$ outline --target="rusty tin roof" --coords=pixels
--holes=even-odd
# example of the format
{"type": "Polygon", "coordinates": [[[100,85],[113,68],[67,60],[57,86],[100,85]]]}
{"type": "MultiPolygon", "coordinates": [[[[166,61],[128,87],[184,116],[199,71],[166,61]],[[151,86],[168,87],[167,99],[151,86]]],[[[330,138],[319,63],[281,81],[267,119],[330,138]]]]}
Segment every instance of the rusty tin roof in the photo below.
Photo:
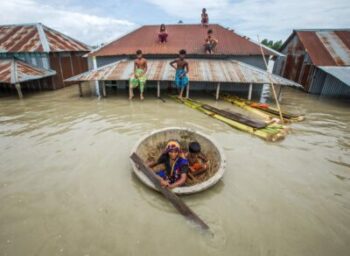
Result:
{"type": "MultiPolygon", "coordinates": [[[[213,36],[219,41],[215,51],[215,56],[240,55],[261,55],[260,45],[247,37],[239,35],[232,30],[227,29],[217,24],[211,24],[208,29],[199,24],[178,24],[174,25],[166,25],[168,36],[168,42],[164,44],[158,43],[158,39],[159,25],[145,25],[122,37],[90,53],[91,56],[107,56],[130,55],[134,55],[136,50],[141,49],[145,55],[177,55],[180,49],[186,49],[188,55],[201,55],[205,54],[203,45],[209,28],[213,30],[213,36]]],[[[267,47],[263,46],[266,55],[279,55],[281,54],[267,47]]]]}
{"type": "Polygon", "coordinates": [[[306,51],[309,55],[311,59],[313,64],[317,66],[346,66],[350,65],[350,29],[317,29],[313,30],[294,30],[290,37],[286,41],[281,48],[281,50],[285,48],[296,34],[300,40],[306,51]]]}
{"type": "MultiPolygon", "coordinates": [[[[299,84],[276,75],[273,75],[261,69],[255,67],[235,60],[191,59],[187,59],[189,66],[189,81],[207,82],[248,83],[261,84],[270,83],[269,75],[271,75],[272,81],[276,84],[286,85],[300,87],[299,84]]],[[[111,80],[128,80],[133,72],[134,64],[134,60],[122,60],[117,62],[104,66],[94,70],[83,73],[65,80],[66,82],[75,81],[91,81],[102,80],[106,81],[111,80]]],[[[175,76],[175,71],[169,64],[171,60],[165,59],[161,59],[157,60],[153,59],[148,61],[148,70],[146,75],[148,80],[155,81],[173,81],[175,76]]]]}
{"type": "Polygon", "coordinates": [[[14,84],[42,78],[55,75],[57,73],[54,71],[35,67],[15,58],[10,59],[0,59],[0,83],[14,84]]]}
{"type": "Polygon", "coordinates": [[[86,45],[61,33],[43,25],[40,23],[35,24],[11,25],[0,25],[0,52],[69,52],[73,51],[86,52],[90,51],[90,48],[86,45]]]}

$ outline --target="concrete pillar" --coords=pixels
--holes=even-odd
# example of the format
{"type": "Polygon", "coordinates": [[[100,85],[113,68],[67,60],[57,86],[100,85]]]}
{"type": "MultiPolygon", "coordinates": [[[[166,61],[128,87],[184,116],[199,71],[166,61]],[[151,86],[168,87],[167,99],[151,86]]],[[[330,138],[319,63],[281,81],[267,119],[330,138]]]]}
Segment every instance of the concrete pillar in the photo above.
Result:
{"type": "Polygon", "coordinates": [[[216,95],[216,100],[220,99],[219,98],[220,88],[220,83],[217,84],[216,95]]]}
{"type": "MultiPolygon", "coordinates": [[[[95,85],[96,94],[99,98],[100,97],[99,82],[100,81],[94,81],[95,85]]],[[[93,56],[92,58],[93,70],[97,69],[97,65],[96,56],[93,56]]]]}
{"type": "Polygon", "coordinates": [[[103,96],[106,97],[106,88],[105,81],[102,81],[102,82],[103,96]]]}
{"type": "Polygon", "coordinates": [[[157,96],[159,99],[160,95],[160,81],[158,81],[157,84],[157,96]]]}
{"type": "Polygon", "coordinates": [[[16,89],[18,93],[19,99],[22,99],[23,97],[22,90],[21,92],[21,87],[20,83],[16,83],[15,86],[16,89]]]}
{"type": "Polygon", "coordinates": [[[252,95],[253,85],[251,82],[249,85],[248,98],[248,100],[251,100],[252,95]]]}
{"type": "Polygon", "coordinates": [[[189,82],[186,88],[186,98],[189,98],[189,94],[190,84],[189,82]]]}

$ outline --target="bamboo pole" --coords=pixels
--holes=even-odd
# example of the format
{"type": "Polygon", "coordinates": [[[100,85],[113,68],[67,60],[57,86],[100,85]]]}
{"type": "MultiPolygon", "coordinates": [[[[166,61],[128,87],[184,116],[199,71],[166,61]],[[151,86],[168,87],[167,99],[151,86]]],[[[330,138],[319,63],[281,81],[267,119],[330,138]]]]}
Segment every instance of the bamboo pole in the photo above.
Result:
{"type": "Polygon", "coordinates": [[[284,122],[284,121],[281,108],[279,103],[275,89],[274,84],[271,77],[271,73],[268,71],[268,67],[267,63],[262,46],[261,45],[259,36],[256,37],[258,37],[258,41],[259,43],[262,56],[262,57],[264,61],[265,66],[268,73],[268,78],[269,76],[270,83],[273,93],[279,113],[280,118],[282,125],[284,122]]]}
{"type": "Polygon", "coordinates": [[[198,101],[193,100],[189,99],[181,99],[181,100],[176,97],[171,97],[175,100],[193,109],[195,109],[211,117],[221,121],[232,127],[248,133],[252,134],[265,140],[274,142],[283,139],[286,135],[286,130],[284,126],[279,124],[274,123],[268,124],[265,128],[257,129],[249,126],[245,124],[223,116],[207,109],[203,108],[203,104],[198,101]]]}

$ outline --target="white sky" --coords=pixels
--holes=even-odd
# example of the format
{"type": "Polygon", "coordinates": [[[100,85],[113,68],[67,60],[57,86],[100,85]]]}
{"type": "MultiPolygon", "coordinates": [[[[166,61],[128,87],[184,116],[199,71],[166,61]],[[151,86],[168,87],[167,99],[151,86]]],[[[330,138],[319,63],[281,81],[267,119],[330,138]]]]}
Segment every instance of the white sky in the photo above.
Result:
{"type": "Polygon", "coordinates": [[[8,24],[41,22],[46,25],[67,34],[72,37],[91,45],[109,41],[145,24],[176,23],[181,19],[186,23],[200,23],[200,11],[204,6],[208,11],[211,23],[217,23],[235,30],[256,40],[258,33],[261,39],[266,38],[274,40],[280,39],[285,40],[294,28],[350,28],[350,0],[296,0],[292,1],[274,0],[267,1],[259,0],[176,0],[172,1],[158,0],[107,0],[103,1],[77,0],[0,0],[1,11],[0,24],[8,24]]]}

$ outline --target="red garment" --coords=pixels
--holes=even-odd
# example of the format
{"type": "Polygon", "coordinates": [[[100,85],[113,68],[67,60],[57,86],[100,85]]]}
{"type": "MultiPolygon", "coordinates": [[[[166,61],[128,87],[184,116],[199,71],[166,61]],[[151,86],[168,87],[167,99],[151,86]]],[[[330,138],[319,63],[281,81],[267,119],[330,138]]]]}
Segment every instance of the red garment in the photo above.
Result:
{"type": "Polygon", "coordinates": [[[168,34],[163,32],[161,33],[159,33],[158,38],[159,36],[159,40],[161,43],[166,42],[167,42],[167,40],[168,34]]]}

